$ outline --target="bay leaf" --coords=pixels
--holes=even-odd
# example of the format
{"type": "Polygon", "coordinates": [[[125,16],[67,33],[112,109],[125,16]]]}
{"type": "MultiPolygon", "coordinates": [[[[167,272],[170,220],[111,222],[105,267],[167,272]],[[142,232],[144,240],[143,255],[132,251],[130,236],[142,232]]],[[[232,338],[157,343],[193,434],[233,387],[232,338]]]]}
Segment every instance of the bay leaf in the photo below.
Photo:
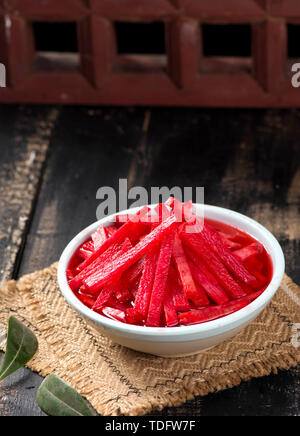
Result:
{"type": "Polygon", "coordinates": [[[36,353],[38,348],[38,342],[36,336],[24,324],[11,315],[8,322],[8,327],[6,351],[0,370],[0,382],[27,364],[33,357],[36,353]]]}
{"type": "Polygon", "coordinates": [[[49,375],[44,381],[38,390],[36,399],[39,406],[47,415],[54,416],[96,416],[87,403],[79,394],[78,392],[58,377],[54,375],[49,375]]]}

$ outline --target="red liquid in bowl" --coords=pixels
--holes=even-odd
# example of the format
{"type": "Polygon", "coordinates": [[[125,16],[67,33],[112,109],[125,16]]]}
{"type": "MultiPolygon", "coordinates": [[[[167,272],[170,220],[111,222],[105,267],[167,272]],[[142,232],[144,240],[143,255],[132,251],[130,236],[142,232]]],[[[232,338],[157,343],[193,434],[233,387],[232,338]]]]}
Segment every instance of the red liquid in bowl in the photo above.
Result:
{"type": "MultiPolygon", "coordinates": [[[[271,258],[264,247],[252,237],[238,229],[223,223],[205,219],[209,232],[222,242],[223,246],[217,250],[204,243],[198,248],[197,235],[182,237],[179,231],[174,229],[159,242],[159,244],[141,256],[118,276],[97,288],[97,280],[90,277],[99,276],[99,283],[105,279],[105,270],[110,264],[119,268],[118,259],[124,260],[128,253],[135,255],[134,249],[139,249],[141,241],[155,229],[150,223],[137,224],[128,238],[110,247],[100,255],[104,262],[93,268],[88,264],[95,251],[95,245],[92,238],[80,247],[71,259],[67,273],[67,278],[76,297],[87,307],[102,315],[120,322],[142,326],[170,327],[199,324],[223,317],[242,309],[256,299],[270,284],[273,273],[271,258]],[[237,277],[235,267],[238,273],[241,264],[241,276],[244,270],[255,279],[248,283],[237,277]],[[237,260],[237,265],[231,267],[231,255],[237,260]],[[85,271],[88,278],[83,280],[79,279],[85,271]],[[225,245],[225,260],[220,255],[225,245]],[[219,265],[220,271],[214,269],[219,265]]],[[[116,223],[107,230],[101,230],[100,240],[96,238],[96,243],[101,247],[102,237],[106,238],[105,245],[120,228],[129,224],[116,223]]],[[[93,262],[97,262],[97,256],[93,262]]]]}

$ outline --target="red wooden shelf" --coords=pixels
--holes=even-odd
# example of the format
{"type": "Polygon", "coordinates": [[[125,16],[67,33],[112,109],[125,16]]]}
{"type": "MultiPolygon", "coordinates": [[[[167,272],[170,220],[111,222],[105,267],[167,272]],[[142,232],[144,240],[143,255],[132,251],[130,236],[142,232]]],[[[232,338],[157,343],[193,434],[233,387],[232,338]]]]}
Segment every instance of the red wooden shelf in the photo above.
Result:
{"type": "Polygon", "coordinates": [[[290,64],[297,61],[288,59],[287,43],[288,35],[288,24],[300,24],[300,0],[95,0],[0,0],[0,62],[6,65],[8,88],[0,88],[0,102],[97,104],[112,105],[144,105],[250,107],[300,107],[300,91],[292,87],[290,64]],[[252,58],[228,57],[208,57],[204,55],[202,24],[247,24],[251,26],[252,36],[252,58]],[[166,55],[131,54],[121,55],[118,50],[115,22],[133,23],[163,22],[165,29],[166,55]],[[65,54],[36,51],[33,22],[76,22],[79,52],[65,54]]]}

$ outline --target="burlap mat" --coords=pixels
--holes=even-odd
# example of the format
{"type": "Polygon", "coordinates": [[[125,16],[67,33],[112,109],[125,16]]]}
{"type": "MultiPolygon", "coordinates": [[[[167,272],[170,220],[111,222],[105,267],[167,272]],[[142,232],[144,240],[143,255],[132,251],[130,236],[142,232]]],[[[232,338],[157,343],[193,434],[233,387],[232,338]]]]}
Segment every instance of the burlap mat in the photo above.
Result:
{"type": "Polygon", "coordinates": [[[44,376],[53,373],[61,377],[86,397],[101,415],[140,415],[169,406],[177,406],[195,397],[238,385],[241,381],[262,376],[297,365],[300,361],[300,342],[297,338],[296,323],[300,323],[300,289],[286,275],[279,291],[273,301],[260,317],[235,338],[207,352],[191,357],[176,359],[164,359],[135,352],[114,344],[104,336],[100,335],[69,307],[59,292],[56,279],[56,264],[49,268],[24,277],[18,282],[9,282],[0,291],[0,327],[5,328],[9,315],[15,315],[34,331],[39,340],[39,352],[30,364],[30,368],[44,376]]]}

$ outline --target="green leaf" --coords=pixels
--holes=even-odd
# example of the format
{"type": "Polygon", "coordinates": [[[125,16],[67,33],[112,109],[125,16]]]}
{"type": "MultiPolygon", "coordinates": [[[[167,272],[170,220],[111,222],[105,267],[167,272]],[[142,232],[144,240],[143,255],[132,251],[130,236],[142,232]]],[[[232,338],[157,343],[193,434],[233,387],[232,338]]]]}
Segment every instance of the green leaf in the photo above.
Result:
{"type": "Polygon", "coordinates": [[[8,322],[8,329],[6,351],[0,371],[0,382],[27,364],[33,357],[36,353],[38,348],[38,342],[36,336],[21,322],[11,315],[8,322]]]}
{"type": "Polygon", "coordinates": [[[54,416],[96,416],[87,403],[78,393],[78,392],[55,375],[49,375],[44,381],[38,390],[36,399],[39,406],[47,415],[54,416]]]}

